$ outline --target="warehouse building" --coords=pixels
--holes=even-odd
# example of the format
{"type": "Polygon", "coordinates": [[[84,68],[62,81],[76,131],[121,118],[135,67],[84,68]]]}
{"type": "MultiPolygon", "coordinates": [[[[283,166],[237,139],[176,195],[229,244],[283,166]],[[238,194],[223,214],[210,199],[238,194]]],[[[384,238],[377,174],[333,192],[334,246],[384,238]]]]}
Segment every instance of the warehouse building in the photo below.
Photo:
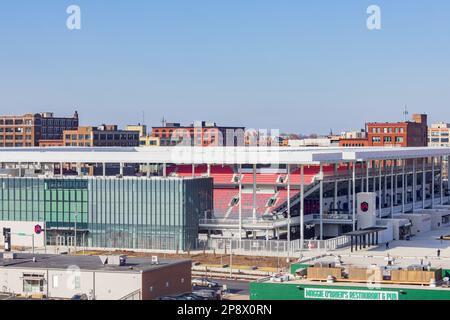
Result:
{"type": "MultiPolygon", "coordinates": [[[[2,227],[12,228],[14,246],[14,236],[20,233],[25,236],[34,232],[30,225],[38,225],[45,229],[48,244],[62,246],[76,246],[103,248],[150,249],[173,250],[188,250],[196,247],[198,236],[198,222],[205,212],[212,209],[212,180],[208,178],[138,178],[95,177],[47,178],[38,177],[26,178],[0,177],[0,219],[2,227]],[[28,226],[28,230],[21,229],[21,224],[28,226]]],[[[28,236],[29,246],[32,239],[28,236]]]]}
{"type": "Polygon", "coordinates": [[[76,295],[83,296],[90,300],[151,300],[167,295],[183,294],[191,291],[191,260],[159,260],[155,257],[151,259],[144,259],[128,258],[124,256],[90,256],[38,255],[5,253],[0,255],[0,293],[59,299],[69,299],[76,295]]]}

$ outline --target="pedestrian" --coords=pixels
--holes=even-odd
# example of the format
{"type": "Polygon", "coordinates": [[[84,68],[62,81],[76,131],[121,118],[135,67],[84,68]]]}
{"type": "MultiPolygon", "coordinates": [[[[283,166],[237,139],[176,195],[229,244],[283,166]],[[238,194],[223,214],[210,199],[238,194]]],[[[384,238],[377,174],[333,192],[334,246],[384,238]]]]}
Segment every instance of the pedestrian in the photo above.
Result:
{"type": "Polygon", "coordinates": [[[389,250],[389,242],[390,241],[386,242],[386,250],[389,250]]]}
{"type": "Polygon", "coordinates": [[[444,238],[442,235],[441,235],[440,238],[440,242],[442,246],[444,238]]]}
{"type": "Polygon", "coordinates": [[[437,251],[437,257],[440,258],[441,251],[439,248],[437,251]]]}

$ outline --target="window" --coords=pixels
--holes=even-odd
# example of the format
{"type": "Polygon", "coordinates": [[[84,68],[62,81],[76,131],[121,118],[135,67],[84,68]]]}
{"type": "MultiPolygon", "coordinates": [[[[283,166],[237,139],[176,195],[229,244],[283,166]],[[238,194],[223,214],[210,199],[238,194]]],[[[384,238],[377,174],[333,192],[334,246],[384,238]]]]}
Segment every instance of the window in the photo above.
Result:
{"type": "Polygon", "coordinates": [[[376,137],[372,137],[372,142],[378,143],[381,142],[381,138],[378,136],[376,137]]]}
{"type": "Polygon", "coordinates": [[[398,143],[403,143],[404,142],[404,138],[402,137],[395,137],[395,142],[398,143]]]}
{"type": "Polygon", "coordinates": [[[58,288],[59,284],[59,279],[58,275],[53,275],[52,280],[53,288],[58,288]]]}
{"type": "Polygon", "coordinates": [[[385,136],[383,141],[386,143],[391,143],[392,141],[392,137],[388,136],[385,136]]]}
{"type": "Polygon", "coordinates": [[[388,128],[388,132],[391,133],[393,132],[393,128],[388,128]]]}
{"type": "Polygon", "coordinates": [[[383,133],[388,133],[388,129],[387,128],[383,128],[383,133]]]}

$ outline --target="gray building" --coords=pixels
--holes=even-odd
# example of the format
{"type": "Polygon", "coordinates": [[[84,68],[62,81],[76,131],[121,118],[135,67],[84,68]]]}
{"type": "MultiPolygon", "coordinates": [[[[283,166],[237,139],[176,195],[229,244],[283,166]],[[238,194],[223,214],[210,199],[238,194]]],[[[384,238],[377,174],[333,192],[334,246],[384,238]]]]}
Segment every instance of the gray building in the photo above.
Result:
{"type": "Polygon", "coordinates": [[[191,291],[191,260],[131,259],[124,256],[78,256],[56,255],[0,254],[0,293],[61,299],[69,299],[75,295],[84,295],[91,300],[149,300],[156,299],[162,296],[183,294],[191,291]]]}
{"type": "MultiPolygon", "coordinates": [[[[213,210],[213,183],[211,178],[150,178],[142,177],[124,178],[108,177],[52,178],[18,178],[6,177],[0,179],[0,219],[2,227],[8,227],[8,223],[15,226],[20,222],[27,223],[34,222],[45,230],[47,244],[63,246],[76,244],[81,247],[135,249],[188,250],[194,249],[197,243],[199,219],[204,217],[205,213],[213,210]]],[[[33,228],[25,230],[19,232],[34,233],[33,228]]]]}

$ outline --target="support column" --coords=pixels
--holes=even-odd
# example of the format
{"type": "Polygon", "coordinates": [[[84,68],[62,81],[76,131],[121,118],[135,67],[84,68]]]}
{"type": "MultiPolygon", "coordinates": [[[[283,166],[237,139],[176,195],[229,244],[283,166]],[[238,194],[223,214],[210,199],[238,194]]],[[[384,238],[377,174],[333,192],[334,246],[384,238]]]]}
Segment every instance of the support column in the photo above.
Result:
{"type": "Polygon", "coordinates": [[[374,159],[372,162],[372,175],[373,181],[372,179],[373,185],[373,191],[375,194],[376,190],[376,167],[374,159]]]}
{"type": "Polygon", "coordinates": [[[352,187],[351,176],[352,176],[351,172],[350,161],[347,166],[348,178],[347,198],[348,210],[349,215],[351,212],[351,191],[352,187]]]}
{"type": "Polygon", "coordinates": [[[192,164],[192,178],[195,178],[195,164],[192,164]]]}
{"type": "Polygon", "coordinates": [[[106,163],[103,163],[102,166],[102,172],[104,178],[106,175],[106,163]]]}
{"type": "Polygon", "coordinates": [[[239,184],[239,203],[238,207],[239,213],[238,219],[239,217],[239,248],[241,248],[242,232],[242,175],[241,177],[242,171],[242,164],[239,164],[238,170],[238,174],[239,180],[238,178],[239,184]]]}
{"type": "Polygon", "coordinates": [[[151,177],[150,170],[150,163],[145,164],[147,165],[147,178],[150,178],[151,177]]]}
{"type": "Polygon", "coordinates": [[[291,185],[290,181],[291,177],[291,167],[289,163],[287,166],[287,217],[288,221],[287,226],[287,239],[289,247],[290,249],[290,230],[291,226],[290,222],[291,218],[291,201],[290,203],[291,195],[291,190],[290,185],[291,185]]]}
{"type": "Polygon", "coordinates": [[[443,205],[443,196],[444,198],[443,189],[443,158],[444,157],[440,156],[440,205],[443,205]]]}
{"type": "Polygon", "coordinates": [[[207,176],[210,177],[211,177],[211,164],[208,164],[207,167],[207,176]]]}
{"type": "Polygon", "coordinates": [[[320,240],[323,240],[323,166],[321,163],[320,168],[320,193],[319,197],[320,205],[320,240]]]}
{"type": "MultiPolygon", "coordinates": [[[[256,191],[257,187],[256,180],[256,170],[257,168],[255,163],[253,166],[253,206],[252,211],[253,221],[256,221],[256,217],[257,213],[256,214],[257,206],[257,196],[256,191]]],[[[287,210],[290,211],[290,208],[287,210]]],[[[288,204],[289,206],[289,201],[288,204]]]]}
{"type": "Polygon", "coordinates": [[[353,231],[356,231],[356,169],[355,162],[353,162],[352,181],[352,217],[353,231]]]}
{"type": "Polygon", "coordinates": [[[413,180],[412,200],[412,211],[414,214],[415,210],[415,207],[417,192],[416,193],[417,187],[417,176],[416,167],[417,159],[413,159],[413,180]]]}
{"type": "Polygon", "coordinates": [[[407,189],[407,179],[405,179],[405,165],[406,161],[404,160],[402,160],[402,213],[405,213],[405,208],[407,189]]]}
{"type": "Polygon", "coordinates": [[[449,195],[448,204],[450,204],[450,156],[447,156],[447,176],[448,180],[447,187],[449,190],[449,195]]]}
{"type": "Polygon", "coordinates": [[[338,193],[338,188],[337,171],[337,164],[334,164],[334,176],[336,180],[335,179],[334,186],[333,204],[333,207],[336,211],[337,214],[339,208],[338,207],[337,203],[338,193]]]}
{"type": "Polygon", "coordinates": [[[120,163],[120,175],[123,176],[124,172],[124,163],[120,163]]]}
{"type": "Polygon", "coordinates": [[[431,173],[432,177],[431,188],[431,208],[434,208],[434,203],[435,195],[434,191],[435,183],[435,158],[433,157],[431,157],[432,167],[432,171],[431,173]]]}
{"type": "Polygon", "coordinates": [[[304,167],[303,163],[300,167],[300,236],[301,242],[300,247],[301,245],[301,250],[303,250],[304,244],[304,167]]]}
{"type": "Polygon", "coordinates": [[[384,175],[384,184],[383,199],[383,203],[384,205],[387,201],[387,175],[388,175],[386,167],[387,167],[387,161],[382,162],[384,163],[383,171],[384,175]]]}
{"type": "Polygon", "coordinates": [[[391,186],[390,195],[391,213],[391,218],[393,218],[394,214],[394,160],[391,160],[391,186]]]}
{"type": "Polygon", "coordinates": [[[82,172],[81,171],[81,163],[77,163],[76,165],[77,171],[78,176],[81,176],[82,172]]]}
{"type": "Polygon", "coordinates": [[[60,175],[62,178],[63,174],[63,164],[64,163],[60,162],[60,175]]]}
{"type": "Polygon", "coordinates": [[[369,192],[369,162],[370,161],[366,160],[366,192],[369,192]]]}
{"type": "Polygon", "coordinates": [[[425,209],[426,205],[425,206],[426,196],[426,162],[425,158],[422,158],[422,209],[425,209]]]}
{"type": "Polygon", "coordinates": [[[167,164],[165,163],[163,163],[163,177],[167,177],[167,164]]]}
{"type": "Polygon", "coordinates": [[[378,193],[379,213],[379,217],[381,220],[382,216],[382,179],[382,166],[383,162],[381,161],[378,162],[379,170],[379,183],[378,193]]]}

